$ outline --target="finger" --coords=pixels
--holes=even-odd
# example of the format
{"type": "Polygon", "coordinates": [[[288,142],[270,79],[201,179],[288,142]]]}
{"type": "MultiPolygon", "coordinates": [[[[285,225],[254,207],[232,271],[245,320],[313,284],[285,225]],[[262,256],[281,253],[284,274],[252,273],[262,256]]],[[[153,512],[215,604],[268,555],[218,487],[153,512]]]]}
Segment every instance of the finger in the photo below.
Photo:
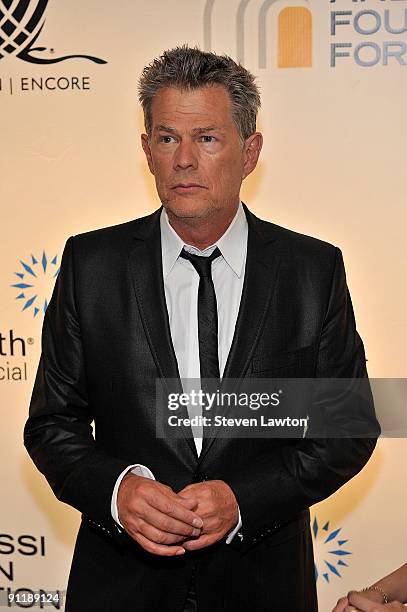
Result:
{"type": "Polygon", "coordinates": [[[198,502],[197,500],[192,498],[193,497],[185,497],[178,495],[177,496],[177,501],[183,505],[185,507],[190,510],[195,511],[198,506],[198,502]]]}
{"type": "Polygon", "coordinates": [[[202,527],[203,523],[202,519],[194,512],[184,507],[176,497],[177,496],[171,497],[159,492],[154,493],[146,496],[146,500],[149,504],[151,506],[162,513],[168,516],[183,522],[188,525],[198,528],[202,527]]]}
{"type": "Polygon", "coordinates": [[[204,482],[201,482],[197,483],[193,483],[188,485],[178,492],[178,496],[187,497],[191,497],[195,498],[199,494],[203,484],[205,484],[204,482]]]}
{"type": "Polygon", "coordinates": [[[171,534],[167,534],[156,529],[139,519],[135,521],[131,521],[124,526],[126,531],[136,542],[139,535],[154,543],[169,546],[176,544],[181,544],[185,539],[185,537],[171,534]]]}
{"type": "Polygon", "coordinates": [[[137,529],[135,529],[135,533],[140,533],[149,540],[158,544],[170,545],[182,542],[187,538],[200,536],[200,530],[196,529],[193,529],[193,534],[187,536],[166,532],[153,526],[148,523],[144,521],[138,521],[137,529]]]}
{"type": "Polygon", "coordinates": [[[201,549],[211,545],[215,543],[223,537],[219,534],[215,534],[205,534],[201,536],[195,540],[188,540],[183,543],[183,547],[188,551],[193,551],[201,549]]]}
{"type": "Polygon", "coordinates": [[[192,491],[201,483],[193,483],[188,485],[187,485],[181,490],[180,490],[178,494],[187,494],[192,491]]]}
{"type": "Polygon", "coordinates": [[[139,516],[143,521],[154,529],[164,534],[188,537],[195,537],[200,535],[202,529],[199,529],[176,519],[174,519],[150,506],[147,505],[139,511],[139,516]]]}
{"type": "MultiPolygon", "coordinates": [[[[136,533],[139,526],[138,520],[142,520],[163,532],[166,532],[172,535],[179,535],[185,537],[195,537],[200,534],[201,529],[191,525],[170,517],[151,506],[145,497],[140,497],[119,512],[119,518],[121,523],[127,530],[131,529],[136,533]]],[[[202,520],[200,518],[199,524],[202,524],[202,520]]]]}
{"type": "Polygon", "coordinates": [[[335,607],[332,611],[333,612],[345,612],[345,610],[348,604],[348,600],[347,597],[342,597],[344,598],[339,599],[335,607]]]}
{"type": "Polygon", "coordinates": [[[366,598],[361,594],[355,591],[351,591],[348,595],[348,599],[350,604],[355,608],[363,612],[374,612],[372,611],[378,612],[382,610],[387,610],[383,605],[366,598]]]}
{"type": "Polygon", "coordinates": [[[137,533],[134,538],[140,545],[143,549],[152,554],[163,556],[176,556],[185,554],[185,550],[183,547],[175,545],[171,546],[162,545],[152,542],[141,534],[137,533]]]}

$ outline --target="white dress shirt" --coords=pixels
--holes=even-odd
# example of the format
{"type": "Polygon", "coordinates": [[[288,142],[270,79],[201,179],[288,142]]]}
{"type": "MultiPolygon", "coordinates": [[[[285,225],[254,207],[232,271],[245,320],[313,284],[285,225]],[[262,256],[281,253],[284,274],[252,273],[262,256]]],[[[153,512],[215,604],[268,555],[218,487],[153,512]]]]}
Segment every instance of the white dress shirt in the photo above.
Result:
{"type": "MultiPolygon", "coordinates": [[[[200,379],[200,370],[197,309],[199,276],[191,262],[179,256],[183,248],[191,253],[203,256],[209,256],[217,246],[222,254],[212,262],[212,275],[217,302],[218,322],[218,350],[220,374],[222,377],[232,342],[242,293],[246,260],[248,228],[246,217],[241,202],[235,216],[226,231],[216,243],[201,251],[195,247],[184,243],[169,223],[166,211],[162,210],[160,221],[164,289],[171,335],[181,379],[200,379]]],[[[135,464],[125,469],[119,477],[113,490],[111,511],[114,519],[120,526],[117,508],[117,494],[122,479],[130,470],[137,475],[155,479],[150,469],[142,464],[135,464]]],[[[237,526],[229,533],[226,542],[230,542],[242,526],[240,512],[237,526]]],[[[194,438],[199,457],[202,446],[202,438],[194,438]]]]}

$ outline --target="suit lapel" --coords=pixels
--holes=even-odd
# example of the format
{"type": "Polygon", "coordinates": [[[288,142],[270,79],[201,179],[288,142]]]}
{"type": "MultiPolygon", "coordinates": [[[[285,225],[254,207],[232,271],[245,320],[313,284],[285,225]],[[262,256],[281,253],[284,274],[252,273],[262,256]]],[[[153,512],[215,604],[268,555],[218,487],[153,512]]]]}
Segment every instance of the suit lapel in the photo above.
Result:
{"type": "MultiPolygon", "coordinates": [[[[177,361],[172,341],[166,304],[163,279],[160,224],[160,216],[161,208],[149,217],[145,218],[141,224],[135,236],[135,243],[129,258],[130,271],[136,299],[146,335],[158,372],[158,377],[166,379],[173,379],[166,386],[166,392],[182,393],[182,386],[180,380],[177,361]]],[[[192,437],[191,428],[184,426],[182,429],[194,459],[197,459],[196,448],[192,437]]],[[[179,410],[179,417],[188,417],[186,408],[179,410]]]]}
{"type": "MultiPolygon", "coordinates": [[[[276,255],[274,242],[276,238],[272,224],[266,224],[253,215],[244,204],[245,213],[248,221],[248,240],[245,276],[240,305],[233,339],[224,371],[220,390],[229,392],[236,391],[236,385],[229,379],[239,379],[244,377],[250,363],[254,349],[261,334],[266,315],[273,295],[280,263],[280,258],[276,255]]],[[[200,460],[201,462],[216,438],[216,427],[211,427],[208,436],[204,438],[200,460]]]]}
{"type": "Polygon", "coordinates": [[[248,223],[248,240],[245,276],[240,305],[233,340],[224,371],[223,379],[243,377],[246,371],[256,344],[259,338],[275,285],[280,259],[275,253],[274,245],[275,237],[274,231],[265,232],[260,221],[245,207],[248,223]]]}

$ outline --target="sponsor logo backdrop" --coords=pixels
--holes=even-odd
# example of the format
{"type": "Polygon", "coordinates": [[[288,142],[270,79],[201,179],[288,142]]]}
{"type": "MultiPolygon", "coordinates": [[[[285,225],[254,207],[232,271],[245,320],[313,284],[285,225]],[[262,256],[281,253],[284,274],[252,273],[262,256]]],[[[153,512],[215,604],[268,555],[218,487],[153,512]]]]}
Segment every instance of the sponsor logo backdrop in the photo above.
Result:
{"type": "MultiPolygon", "coordinates": [[[[360,333],[365,342],[370,374],[376,377],[406,377],[405,352],[407,341],[404,231],[407,219],[405,210],[404,147],[406,140],[407,0],[296,0],[189,0],[137,2],[122,0],[120,7],[106,0],[0,1],[0,199],[2,213],[0,355],[1,425],[0,594],[22,588],[64,591],[79,517],[75,511],[56,502],[43,478],[33,468],[22,446],[22,432],[39,355],[42,318],[58,271],[62,249],[67,236],[147,214],[159,206],[151,176],[147,172],[139,141],[143,121],[137,101],[137,77],[145,64],[167,47],[187,43],[228,53],[244,62],[258,76],[263,102],[259,125],[266,139],[258,171],[246,180],[242,196],[254,212],[277,223],[331,241],[343,249],[360,333]]],[[[407,456],[405,439],[383,440],[367,468],[342,490],[313,509],[313,528],[321,612],[329,611],[338,597],[350,588],[363,586],[406,560],[404,466],[407,456]]]]}

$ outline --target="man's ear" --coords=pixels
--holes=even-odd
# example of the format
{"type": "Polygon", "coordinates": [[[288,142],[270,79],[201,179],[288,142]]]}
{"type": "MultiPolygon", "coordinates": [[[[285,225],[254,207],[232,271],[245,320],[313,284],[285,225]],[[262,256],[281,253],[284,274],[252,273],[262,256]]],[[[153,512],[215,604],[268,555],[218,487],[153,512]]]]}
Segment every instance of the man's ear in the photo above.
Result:
{"type": "Polygon", "coordinates": [[[142,134],[141,137],[141,142],[143,150],[145,154],[150,171],[154,176],[154,167],[151,152],[150,146],[149,139],[147,134],[142,134]]]}
{"type": "Polygon", "coordinates": [[[257,164],[260,153],[262,148],[263,140],[262,134],[258,132],[255,132],[245,140],[244,147],[245,159],[243,169],[243,174],[242,179],[246,178],[255,168],[257,164]]]}

